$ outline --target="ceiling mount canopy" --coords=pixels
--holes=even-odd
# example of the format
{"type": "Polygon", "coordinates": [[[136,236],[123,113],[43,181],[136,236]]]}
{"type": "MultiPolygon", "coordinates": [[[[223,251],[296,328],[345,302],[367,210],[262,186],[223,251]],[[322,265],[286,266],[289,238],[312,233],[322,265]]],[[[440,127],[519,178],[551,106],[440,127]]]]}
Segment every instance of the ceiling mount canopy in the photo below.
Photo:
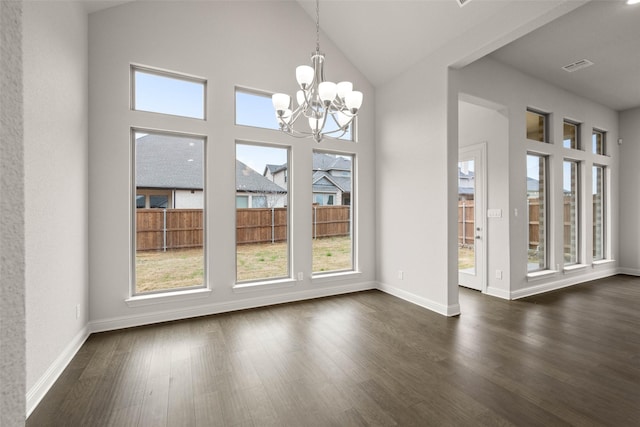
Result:
{"type": "Polygon", "coordinates": [[[304,65],[296,67],[296,78],[299,88],[296,94],[297,108],[292,108],[292,97],[283,93],[277,93],[272,96],[272,100],[280,130],[293,136],[305,138],[313,138],[316,142],[320,142],[324,136],[339,138],[347,133],[362,104],[363,98],[362,92],[353,90],[353,83],[346,81],[335,83],[324,79],[324,66],[325,56],[320,51],[319,0],[316,0],[316,50],[311,56],[312,66],[304,65]]]}

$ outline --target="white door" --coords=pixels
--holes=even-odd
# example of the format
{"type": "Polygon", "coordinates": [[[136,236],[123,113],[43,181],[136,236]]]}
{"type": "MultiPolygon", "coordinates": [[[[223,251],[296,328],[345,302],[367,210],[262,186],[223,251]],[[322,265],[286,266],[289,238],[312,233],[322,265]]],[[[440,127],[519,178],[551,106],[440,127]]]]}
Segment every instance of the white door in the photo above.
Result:
{"type": "Polygon", "coordinates": [[[459,152],[458,175],[458,253],[459,285],[486,292],[485,257],[486,248],[485,189],[485,177],[484,166],[486,155],[486,143],[460,148],[459,152]]]}

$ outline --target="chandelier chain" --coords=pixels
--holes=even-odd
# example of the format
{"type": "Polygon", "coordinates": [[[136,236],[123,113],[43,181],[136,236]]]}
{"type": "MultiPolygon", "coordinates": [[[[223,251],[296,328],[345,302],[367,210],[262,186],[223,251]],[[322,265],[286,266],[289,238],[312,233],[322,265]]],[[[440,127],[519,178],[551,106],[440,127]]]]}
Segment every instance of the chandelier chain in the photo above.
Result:
{"type": "Polygon", "coordinates": [[[320,34],[319,19],[320,21],[319,12],[319,0],[316,0],[316,52],[320,51],[320,34]]]}

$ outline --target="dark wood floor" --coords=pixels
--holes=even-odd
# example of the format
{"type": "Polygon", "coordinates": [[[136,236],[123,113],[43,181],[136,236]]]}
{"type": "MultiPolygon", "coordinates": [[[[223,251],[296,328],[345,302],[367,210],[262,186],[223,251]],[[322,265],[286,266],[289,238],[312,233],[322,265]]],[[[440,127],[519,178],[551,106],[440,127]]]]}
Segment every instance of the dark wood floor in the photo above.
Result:
{"type": "Polygon", "coordinates": [[[27,422],[27,426],[203,426],[230,425],[253,426],[447,425],[588,426],[595,425],[640,426],[640,278],[618,276],[511,303],[461,288],[462,316],[449,319],[378,291],[374,291],[92,335],[27,422]]]}

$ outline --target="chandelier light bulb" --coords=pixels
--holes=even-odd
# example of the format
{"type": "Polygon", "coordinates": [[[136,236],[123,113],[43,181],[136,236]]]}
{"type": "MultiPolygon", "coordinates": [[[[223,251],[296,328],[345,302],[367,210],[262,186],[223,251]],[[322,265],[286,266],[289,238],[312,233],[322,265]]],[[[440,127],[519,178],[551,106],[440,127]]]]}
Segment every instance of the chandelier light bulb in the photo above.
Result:
{"type": "Polygon", "coordinates": [[[346,99],[345,98],[346,94],[353,91],[353,85],[351,82],[347,81],[342,81],[344,82],[339,82],[337,85],[337,91],[338,97],[342,100],[346,99]]]}
{"type": "Polygon", "coordinates": [[[298,105],[302,106],[305,102],[305,96],[304,91],[300,90],[298,90],[296,94],[296,97],[298,105]]]}
{"type": "Polygon", "coordinates": [[[314,79],[315,74],[314,70],[311,66],[305,65],[301,65],[296,68],[296,78],[299,85],[303,90],[310,86],[314,79]]]}
{"type": "Polygon", "coordinates": [[[356,114],[362,104],[363,100],[363,96],[362,92],[358,91],[350,91],[345,97],[345,104],[346,106],[352,114],[356,114]]]}
{"type": "Polygon", "coordinates": [[[319,131],[321,124],[322,119],[317,119],[313,117],[311,117],[308,119],[309,125],[313,133],[315,133],[319,131]]]}
{"type": "Polygon", "coordinates": [[[336,97],[337,93],[337,85],[332,82],[321,82],[318,87],[318,90],[320,98],[323,102],[327,106],[331,104],[336,97]]]}
{"type": "Polygon", "coordinates": [[[291,100],[289,95],[281,93],[276,93],[272,95],[272,102],[275,110],[278,111],[283,111],[288,109],[290,105],[291,100]]]}

